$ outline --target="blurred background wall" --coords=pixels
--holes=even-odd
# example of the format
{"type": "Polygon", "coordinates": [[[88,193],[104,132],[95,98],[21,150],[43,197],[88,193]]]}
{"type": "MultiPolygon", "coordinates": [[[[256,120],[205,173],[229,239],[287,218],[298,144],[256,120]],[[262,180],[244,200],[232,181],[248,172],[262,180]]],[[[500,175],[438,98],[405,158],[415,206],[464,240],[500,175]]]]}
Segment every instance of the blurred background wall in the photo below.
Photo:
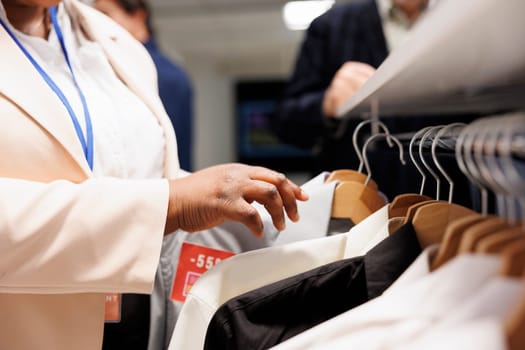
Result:
{"type": "Polygon", "coordinates": [[[157,38],[162,49],[170,56],[178,61],[189,73],[193,81],[195,93],[194,108],[195,112],[193,162],[194,170],[215,164],[238,160],[235,93],[235,86],[240,81],[286,80],[291,72],[304,31],[288,29],[285,25],[282,12],[286,1],[276,0],[151,0],[153,15],[157,38]]]}

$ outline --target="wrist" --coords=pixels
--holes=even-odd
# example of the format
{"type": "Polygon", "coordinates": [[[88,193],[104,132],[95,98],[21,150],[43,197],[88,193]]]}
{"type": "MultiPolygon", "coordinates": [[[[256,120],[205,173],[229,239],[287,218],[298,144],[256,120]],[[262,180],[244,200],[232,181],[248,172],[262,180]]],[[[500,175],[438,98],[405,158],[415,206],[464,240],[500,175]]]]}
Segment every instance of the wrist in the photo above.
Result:
{"type": "Polygon", "coordinates": [[[178,186],[174,183],[180,180],[169,180],[169,197],[167,213],[166,218],[165,232],[163,233],[166,235],[175,231],[180,228],[180,213],[181,211],[180,206],[180,202],[181,202],[178,198],[178,194],[176,190],[178,186]]]}

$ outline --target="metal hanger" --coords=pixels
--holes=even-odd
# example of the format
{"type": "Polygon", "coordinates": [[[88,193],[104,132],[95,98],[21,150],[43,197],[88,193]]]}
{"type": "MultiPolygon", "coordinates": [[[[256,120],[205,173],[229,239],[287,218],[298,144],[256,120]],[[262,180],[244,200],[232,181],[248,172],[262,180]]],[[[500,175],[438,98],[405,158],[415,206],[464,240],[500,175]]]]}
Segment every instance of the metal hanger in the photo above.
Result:
{"type": "MultiPolygon", "coordinates": [[[[506,164],[505,169],[509,169],[509,181],[515,186],[516,190],[519,195],[519,199],[522,206],[522,210],[524,209],[525,193],[525,179],[521,173],[515,168],[513,157],[513,149],[514,137],[520,134],[525,136],[525,115],[523,112],[516,115],[513,119],[513,125],[511,129],[507,128],[500,152],[503,157],[503,163],[506,164]]],[[[525,348],[525,296],[518,304],[510,317],[505,320],[505,331],[508,350],[520,350],[525,348]]],[[[518,252],[517,259],[523,258],[523,254],[519,255],[519,246],[514,251],[518,252]]],[[[521,143],[521,151],[525,154],[525,148],[521,143]]],[[[522,226],[522,233],[525,234],[525,226],[522,226]]],[[[520,220],[525,221],[524,212],[520,220]]],[[[514,253],[511,250],[506,253],[514,253]]],[[[524,272],[522,268],[522,279],[524,272]]],[[[525,245],[523,249],[525,250],[525,245]]]]}
{"type": "MultiPolygon", "coordinates": [[[[352,141],[355,152],[360,162],[357,170],[351,169],[339,169],[332,171],[325,181],[327,182],[334,181],[342,182],[345,181],[356,181],[361,183],[365,182],[367,178],[366,174],[362,173],[363,160],[361,152],[359,148],[357,139],[360,130],[366,125],[372,123],[372,120],[366,120],[359,123],[356,127],[353,133],[352,137],[352,141]]],[[[391,148],[392,146],[392,142],[390,139],[390,132],[386,125],[380,121],[377,121],[378,127],[379,125],[388,136],[387,142],[391,148]]],[[[377,185],[374,180],[369,180],[366,184],[376,190],[379,189],[377,185]]]]}
{"type": "Polygon", "coordinates": [[[425,128],[418,147],[418,152],[421,162],[423,166],[431,175],[435,179],[437,188],[436,193],[436,199],[431,198],[427,200],[418,201],[418,202],[408,207],[408,208],[405,214],[404,225],[412,221],[417,210],[421,207],[427,204],[432,203],[439,200],[439,196],[440,180],[438,175],[433,171],[425,160],[423,154],[423,145],[427,138],[434,132],[438,130],[444,126],[433,126],[425,128]]]}
{"type": "MultiPolygon", "coordinates": [[[[514,190],[508,188],[508,177],[501,168],[498,159],[502,159],[496,153],[498,145],[502,139],[502,134],[509,119],[502,115],[499,120],[502,123],[495,128],[490,119],[484,120],[483,124],[480,124],[480,131],[477,136],[478,146],[474,147],[473,158],[476,166],[479,170],[480,175],[496,195],[500,202],[505,204],[500,209],[500,216],[505,216],[510,223],[517,221],[514,205],[514,190]]],[[[476,141],[472,144],[476,145],[476,141]]]]}
{"type": "MultiPolygon", "coordinates": [[[[497,207],[504,213],[506,210],[505,199],[503,194],[499,192],[492,190],[494,189],[492,185],[486,178],[482,176],[481,172],[476,163],[473,152],[474,142],[479,133],[484,132],[484,126],[487,122],[486,118],[484,118],[474,122],[471,126],[471,129],[476,131],[467,134],[463,144],[463,158],[466,166],[472,176],[477,179],[478,182],[481,183],[484,188],[491,189],[495,195],[497,203],[497,207]]],[[[492,125],[492,127],[496,127],[496,125],[492,125]]]]}
{"type": "Polygon", "coordinates": [[[427,127],[420,130],[414,134],[410,141],[409,146],[409,156],[412,162],[422,177],[420,191],[419,193],[409,193],[399,194],[394,198],[389,206],[389,218],[398,217],[406,217],[408,211],[410,207],[418,203],[425,201],[431,200],[432,198],[423,194],[425,184],[426,180],[426,175],[416,160],[413,153],[413,147],[415,143],[419,136],[425,133],[431,127],[427,127]]]}
{"type": "Polygon", "coordinates": [[[422,163],[426,169],[436,181],[436,197],[435,195],[436,200],[440,200],[440,191],[441,179],[430,166],[425,159],[423,155],[423,146],[428,138],[433,134],[444,128],[444,125],[438,125],[440,126],[435,126],[426,131],[422,137],[419,146],[418,150],[420,158],[422,163]]]}
{"type": "MultiPolygon", "coordinates": [[[[360,123],[359,123],[355,130],[352,136],[352,141],[354,149],[360,161],[358,168],[358,172],[363,172],[364,158],[362,151],[365,147],[365,145],[360,151],[358,143],[358,133],[362,127],[368,124],[372,124],[374,122],[371,120],[366,120],[360,123]]],[[[386,140],[389,147],[393,147],[392,138],[391,134],[389,130],[383,122],[379,121],[375,121],[379,127],[383,129],[385,135],[387,135],[386,140]]]]}
{"type": "Polygon", "coordinates": [[[454,182],[452,178],[447,174],[443,167],[440,163],[436,154],[436,150],[439,139],[451,131],[451,130],[456,129],[462,130],[467,124],[463,123],[452,123],[454,124],[447,125],[437,132],[436,137],[435,135],[435,140],[432,144],[431,149],[431,153],[434,163],[443,176],[449,184],[449,189],[448,202],[452,203],[453,199],[454,187],[454,182]]]}
{"type": "MultiPolygon", "coordinates": [[[[520,258],[520,246],[524,245],[519,242],[525,240],[525,226],[518,225],[517,212],[515,209],[515,204],[522,203],[525,199],[524,193],[525,181],[514,167],[514,163],[512,159],[512,145],[513,135],[519,122],[515,123],[515,119],[509,116],[498,118],[498,130],[489,133],[485,150],[486,156],[482,159],[490,172],[492,177],[501,187],[507,195],[507,221],[510,227],[497,231],[492,235],[482,238],[476,247],[476,253],[493,254],[497,254],[502,256],[502,267],[500,273],[507,276],[520,275],[523,269],[524,263],[520,258]]],[[[520,122],[524,123],[525,119],[520,122]]]]}
{"type": "MultiPolygon", "coordinates": [[[[492,118],[485,118],[475,125],[476,128],[466,150],[467,154],[471,155],[471,165],[480,178],[496,193],[504,198],[505,197],[504,190],[494,179],[492,174],[498,167],[488,167],[485,161],[489,158],[495,158],[496,142],[488,142],[491,140],[497,140],[501,129],[500,125],[495,126],[492,118]]],[[[475,253],[478,249],[478,245],[485,239],[495,235],[504,230],[509,228],[507,220],[500,216],[485,216],[481,221],[477,222],[466,229],[461,237],[458,254],[467,253],[475,253]]]]}
{"type": "Polygon", "coordinates": [[[456,145],[455,152],[456,160],[460,169],[470,182],[477,186],[480,191],[481,211],[481,216],[487,216],[488,212],[488,189],[475,177],[471,174],[469,169],[466,164],[463,152],[464,144],[468,134],[468,130],[473,126],[475,122],[474,122],[468,126],[464,129],[465,132],[460,133],[456,145]]]}
{"type": "MultiPolygon", "coordinates": [[[[413,213],[412,223],[420,244],[423,248],[433,244],[442,242],[446,233],[447,227],[456,220],[476,213],[468,208],[451,202],[439,200],[439,176],[433,172],[428,163],[424,162],[422,151],[422,144],[420,144],[419,151],[424,165],[435,178],[438,189],[436,192],[436,200],[419,203],[413,213]]],[[[445,128],[445,126],[436,126],[428,130],[422,138],[421,143],[424,143],[429,136],[445,128]]],[[[444,134],[437,135],[432,142],[432,158],[435,162],[437,159],[435,152],[439,140],[444,134]]],[[[436,167],[443,169],[437,161],[436,167]]],[[[451,181],[448,186],[453,187],[451,181]]],[[[448,174],[445,178],[449,179],[448,174]]],[[[407,216],[412,215],[410,212],[407,216]]]]}
{"type": "MultiPolygon", "coordinates": [[[[366,177],[363,183],[352,181],[344,181],[338,184],[335,190],[332,205],[331,218],[349,218],[355,225],[385,205],[387,201],[385,197],[378,191],[365,184],[371,182],[370,173],[366,177]]],[[[393,137],[389,134],[378,134],[373,136],[365,142],[365,146],[363,147],[362,156],[366,154],[366,148],[370,143],[370,139],[374,140],[380,137],[388,139],[393,137]]],[[[366,159],[367,165],[369,170],[368,158],[366,159]]],[[[398,142],[398,146],[403,147],[398,142]]]]}
{"type": "MultiPolygon", "coordinates": [[[[450,223],[446,228],[439,248],[434,259],[431,264],[431,269],[432,271],[440,267],[457,255],[462,237],[466,229],[483,220],[483,216],[473,212],[473,213],[457,219],[450,223]]],[[[475,132],[474,122],[463,128],[458,137],[455,148],[455,154],[456,160],[461,170],[470,181],[486,191],[486,190],[470,173],[464,162],[464,156],[463,149],[464,143],[468,135],[475,132]]],[[[441,130],[443,133],[447,131],[441,130]]]]}
{"type": "MultiPolygon", "coordinates": [[[[380,138],[385,138],[391,142],[393,141],[398,147],[399,151],[400,160],[401,164],[406,165],[406,162],[404,158],[404,152],[403,147],[400,141],[395,137],[391,135],[385,134],[376,134],[367,139],[363,147],[362,152],[362,159],[368,175],[366,179],[365,184],[367,184],[370,180],[372,175],[371,173],[371,169],[368,158],[366,154],[367,147],[373,142],[380,138]]],[[[391,147],[393,146],[390,142],[389,146],[391,147]]]]}

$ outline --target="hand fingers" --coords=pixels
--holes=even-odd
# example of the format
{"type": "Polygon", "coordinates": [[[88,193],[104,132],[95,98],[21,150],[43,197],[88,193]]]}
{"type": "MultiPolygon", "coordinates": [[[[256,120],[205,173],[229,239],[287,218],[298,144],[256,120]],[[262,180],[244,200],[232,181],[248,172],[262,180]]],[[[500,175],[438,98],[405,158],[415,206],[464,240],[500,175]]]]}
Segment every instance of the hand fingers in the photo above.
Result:
{"type": "Polygon", "coordinates": [[[288,216],[292,221],[296,222],[300,219],[299,214],[297,208],[297,203],[296,199],[303,201],[307,200],[308,196],[300,187],[296,185],[287,178],[286,181],[281,185],[282,189],[280,191],[285,210],[288,216]],[[287,195],[283,195],[284,192],[287,195]]]}
{"type": "MultiPolygon", "coordinates": [[[[335,78],[346,82],[349,84],[352,84],[357,81],[362,81],[363,83],[370,79],[371,75],[360,72],[354,71],[343,71],[335,78]]],[[[359,86],[362,85],[361,83],[359,86]]]]}
{"type": "Polygon", "coordinates": [[[339,71],[344,73],[351,72],[369,77],[375,73],[376,69],[373,67],[365,63],[361,62],[350,61],[343,64],[339,70],[339,71]]]}
{"type": "Polygon", "coordinates": [[[234,204],[230,213],[228,216],[231,220],[240,222],[247,226],[250,231],[257,237],[263,237],[263,223],[261,218],[257,210],[250,204],[243,200],[239,200],[234,204]]]}
{"type": "Polygon", "coordinates": [[[326,103],[327,111],[326,109],[328,115],[332,114],[335,115],[339,107],[344,103],[358,90],[362,83],[356,80],[355,76],[353,79],[347,80],[340,78],[334,80],[326,98],[327,99],[326,103]]]}
{"type": "Polygon", "coordinates": [[[351,79],[347,79],[339,77],[333,81],[330,89],[333,96],[338,100],[342,98],[348,98],[352,96],[355,92],[359,86],[356,80],[356,76],[351,79]]]}
{"type": "Polygon", "coordinates": [[[255,167],[254,172],[251,177],[254,179],[268,182],[276,186],[279,193],[286,212],[289,218],[293,221],[299,220],[299,216],[297,210],[297,205],[296,201],[299,200],[303,201],[308,199],[308,196],[298,186],[281,174],[262,167],[255,167]]]}
{"type": "Polygon", "coordinates": [[[256,201],[264,206],[271,216],[274,226],[280,231],[285,230],[285,222],[282,199],[277,187],[269,183],[261,181],[256,181],[244,190],[244,198],[249,202],[256,201]]]}

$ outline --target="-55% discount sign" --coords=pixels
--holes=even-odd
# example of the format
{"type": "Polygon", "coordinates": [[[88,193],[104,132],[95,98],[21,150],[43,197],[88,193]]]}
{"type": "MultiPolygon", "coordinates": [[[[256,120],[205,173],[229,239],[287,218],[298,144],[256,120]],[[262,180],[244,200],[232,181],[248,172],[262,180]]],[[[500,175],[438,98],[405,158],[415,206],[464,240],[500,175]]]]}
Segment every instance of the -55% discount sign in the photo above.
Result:
{"type": "Polygon", "coordinates": [[[182,246],[177,269],[173,285],[171,297],[172,300],[180,301],[184,301],[191,288],[199,277],[205,272],[221,261],[236,254],[231,252],[210,248],[203,246],[185,242],[182,246]]]}

